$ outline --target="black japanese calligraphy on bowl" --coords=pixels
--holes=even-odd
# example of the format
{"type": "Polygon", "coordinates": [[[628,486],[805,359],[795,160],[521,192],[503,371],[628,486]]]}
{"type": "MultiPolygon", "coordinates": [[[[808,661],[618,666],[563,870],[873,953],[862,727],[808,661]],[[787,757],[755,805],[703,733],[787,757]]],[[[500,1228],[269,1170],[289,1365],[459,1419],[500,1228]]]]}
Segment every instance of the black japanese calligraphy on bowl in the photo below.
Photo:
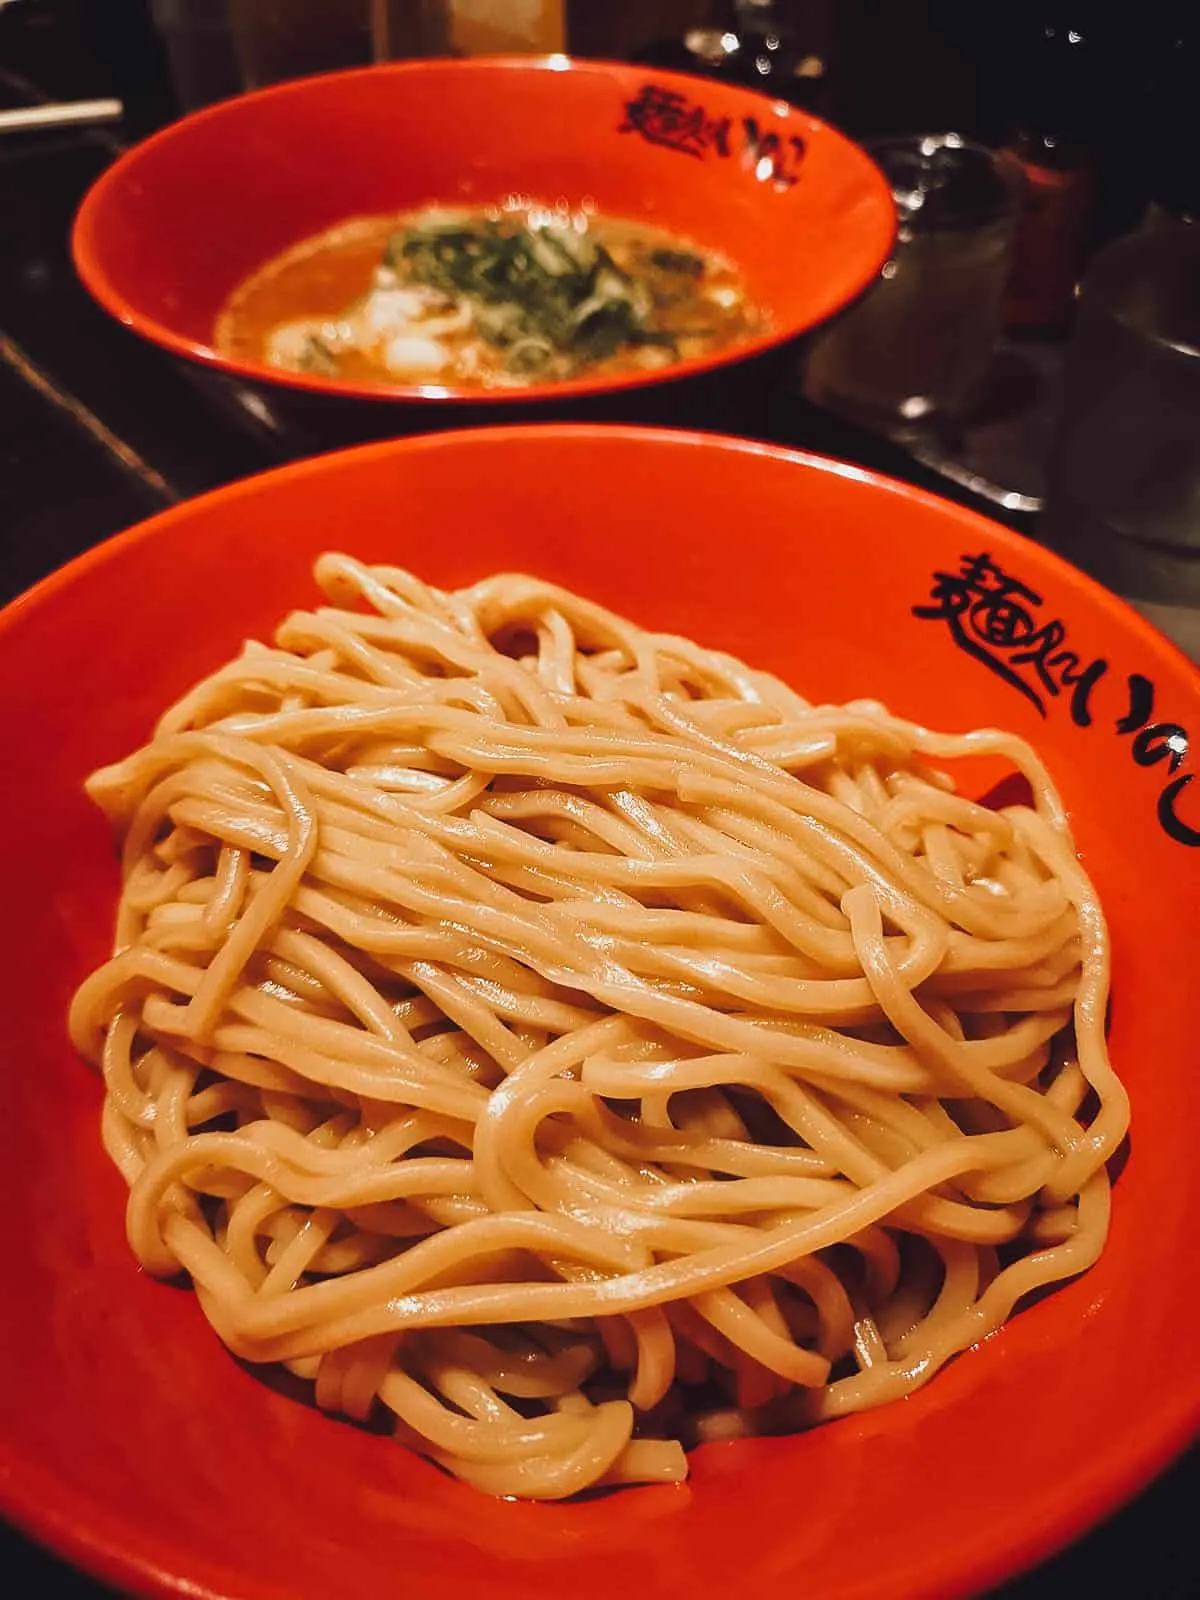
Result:
{"type": "MultiPolygon", "coordinates": [[[[957,572],[935,571],[928,600],[911,606],[914,617],[945,622],[957,647],[1005,681],[1047,717],[1047,702],[1070,688],[1070,719],[1081,728],[1093,727],[1092,692],[1109,671],[1108,660],[1095,656],[1084,666],[1079,653],[1067,645],[1068,625],[1058,616],[1041,621],[1037,614],[1044,602],[1040,593],[1005,570],[986,552],[963,556],[957,572]]],[[[1171,780],[1162,790],[1155,805],[1158,823],[1173,841],[1188,847],[1200,847],[1200,806],[1189,821],[1181,808],[1194,779],[1190,735],[1182,723],[1166,720],[1153,721],[1157,689],[1150,678],[1136,671],[1126,674],[1125,708],[1110,724],[1118,738],[1130,737],[1130,756],[1136,765],[1149,770],[1165,762],[1171,780]]]]}

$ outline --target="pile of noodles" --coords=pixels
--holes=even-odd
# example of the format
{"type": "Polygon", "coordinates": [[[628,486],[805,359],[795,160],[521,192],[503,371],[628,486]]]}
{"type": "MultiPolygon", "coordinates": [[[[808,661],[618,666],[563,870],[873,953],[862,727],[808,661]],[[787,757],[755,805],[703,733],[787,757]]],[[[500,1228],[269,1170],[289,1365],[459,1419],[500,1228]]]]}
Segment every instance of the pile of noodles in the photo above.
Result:
{"type": "Polygon", "coordinates": [[[70,1018],[74,1040],[104,1071],[103,1140],[129,1185],[128,1240],[150,1273],[189,1273],[205,1315],[233,1353],[313,1380],[318,1405],[355,1419],[391,1417],[398,1438],[486,1492],[550,1499],[599,1484],[679,1480],[696,1440],[801,1426],[904,1396],[1007,1318],[1021,1296],[1089,1267],[1104,1246],[1110,1203],[1106,1164],[1124,1137],[1129,1107],[1104,1048],[1109,959],[1105,924],[1046,770],[1017,737],[988,730],[951,738],[897,719],[874,702],[812,707],[774,678],[679,638],[649,633],[546,582],[506,575],[443,594],[401,571],[327,555],[315,570],[329,605],[285,620],[272,648],[253,643],[165,714],[151,743],[89,783],[125,841],[115,956],[80,988],[70,1018]],[[992,810],[966,797],[932,764],[981,753],[1004,757],[1030,781],[1036,805],[992,810]]]}

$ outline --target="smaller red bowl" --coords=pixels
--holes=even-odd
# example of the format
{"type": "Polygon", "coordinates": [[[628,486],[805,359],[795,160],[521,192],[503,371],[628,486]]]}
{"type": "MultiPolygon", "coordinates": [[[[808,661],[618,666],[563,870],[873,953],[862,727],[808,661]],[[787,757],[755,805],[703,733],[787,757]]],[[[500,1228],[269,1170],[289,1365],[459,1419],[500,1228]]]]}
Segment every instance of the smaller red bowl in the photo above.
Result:
{"type": "Polygon", "coordinates": [[[295,81],[219,104],[176,123],[118,159],[86,196],[74,226],[72,254],[83,282],[109,312],[136,332],[172,352],[243,380],[366,399],[508,402],[603,393],[686,376],[747,358],[793,338],[832,316],[872,282],[886,256],[895,228],[893,200],[884,178],[864,153],[835,130],[783,102],[720,83],[634,67],[550,57],[390,64],[295,81]],[[578,204],[589,196],[603,214],[645,220],[720,252],[742,269],[752,300],[768,313],[768,330],[733,348],[675,364],[666,370],[491,391],[443,386],[336,383],[224,357],[211,344],[217,311],[241,279],[286,248],[353,216],[402,212],[432,203],[489,204],[513,195],[578,204]]]}

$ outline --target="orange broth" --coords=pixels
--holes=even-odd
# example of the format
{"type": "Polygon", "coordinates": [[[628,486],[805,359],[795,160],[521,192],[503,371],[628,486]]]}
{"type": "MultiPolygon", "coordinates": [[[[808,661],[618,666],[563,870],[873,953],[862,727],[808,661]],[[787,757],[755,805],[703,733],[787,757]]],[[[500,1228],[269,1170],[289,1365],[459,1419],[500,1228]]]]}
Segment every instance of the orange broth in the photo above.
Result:
{"type": "MultiPolygon", "coordinates": [[[[734,345],[760,331],[764,320],[751,305],[739,272],[721,257],[647,224],[561,212],[512,212],[493,208],[352,219],[295,245],[260,267],[233,290],[216,321],[216,348],[235,358],[361,385],[428,383],[485,389],[654,370],[734,345]],[[487,317],[504,319],[505,306],[481,307],[478,296],[424,286],[404,248],[425,228],[476,229],[504,246],[548,221],[553,235],[584,255],[598,250],[617,276],[602,278],[619,301],[625,293],[641,312],[634,336],[595,353],[552,345],[547,357],[538,339],[499,342],[482,327],[487,317]],[[415,292],[428,298],[415,320],[364,332],[364,319],[415,292]]],[[[536,315],[536,282],[527,301],[536,315]]],[[[634,317],[621,303],[616,312],[634,317]]]]}

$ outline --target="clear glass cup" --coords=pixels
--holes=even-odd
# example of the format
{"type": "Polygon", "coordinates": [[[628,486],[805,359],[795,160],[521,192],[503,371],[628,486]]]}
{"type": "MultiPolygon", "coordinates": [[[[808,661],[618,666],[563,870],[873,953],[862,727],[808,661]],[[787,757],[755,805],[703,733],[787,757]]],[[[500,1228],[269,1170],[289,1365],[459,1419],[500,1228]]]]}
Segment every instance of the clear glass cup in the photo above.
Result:
{"type": "Polygon", "coordinates": [[[245,88],[250,89],[285,79],[396,57],[440,55],[451,53],[451,0],[227,0],[229,23],[245,88]]]}
{"type": "Polygon", "coordinates": [[[897,137],[870,142],[867,148],[890,182],[897,209],[898,230],[895,247],[878,280],[856,304],[816,336],[805,363],[803,387],[809,398],[870,425],[917,421],[934,413],[956,414],[966,406],[987,373],[1001,329],[1002,300],[1010,265],[1014,214],[1012,180],[994,152],[949,133],[897,137]]]}
{"type": "Polygon", "coordinates": [[[453,52],[451,0],[368,0],[375,60],[449,55],[453,52]]]}
{"type": "Polygon", "coordinates": [[[282,79],[380,60],[434,56],[557,51],[564,48],[565,0],[227,0],[231,27],[247,89],[282,79]]]}
{"type": "Polygon", "coordinates": [[[1096,256],[1081,285],[1075,326],[1067,357],[1063,407],[1050,461],[1042,536],[1063,554],[1138,607],[1194,657],[1200,660],[1200,227],[1176,223],[1119,239],[1096,256]]]}
{"type": "Polygon", "coordinates": [[[206,0],[150,0],[150,15],[162,42],[177,104],[180,112],[188,112],[215,101],[239,93],[243,86],[226,8],[206,0]]]}

